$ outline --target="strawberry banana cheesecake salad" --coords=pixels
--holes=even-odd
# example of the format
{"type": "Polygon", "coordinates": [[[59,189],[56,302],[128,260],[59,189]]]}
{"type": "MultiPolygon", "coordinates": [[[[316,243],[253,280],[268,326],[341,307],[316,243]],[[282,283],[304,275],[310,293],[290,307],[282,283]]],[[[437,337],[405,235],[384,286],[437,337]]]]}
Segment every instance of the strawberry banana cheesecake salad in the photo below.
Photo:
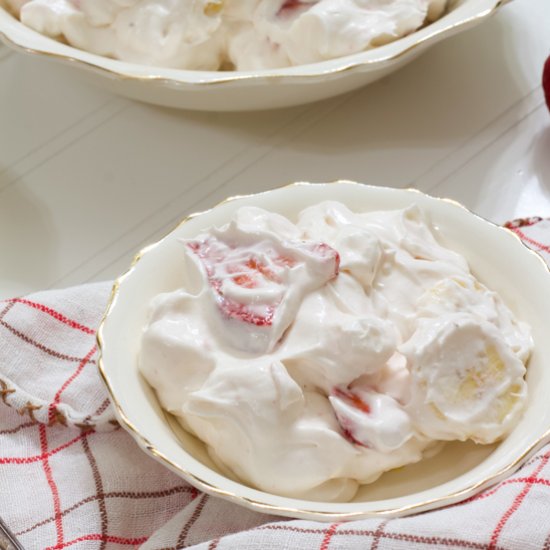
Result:
{"type": "Polygon", "coordinates": [[[186,256],[185,279],[180,290],[157,295],[152,302],[139,357],[139,368],[157,394],[163,408],[176,416],[183,427],[203,441],[221,471],[251,486],[280,495],[317,500],[348,501],[360,485],[374,481],[385,471],[418,461],[445,441],[469,439],[487,445],[507,435],[520,419],[526,399],[525,366],[533,346],[529,326],[517,320],[499,296],[473,277],[464,258],[439,244],[420,210],[415,206],[401,210],[355,213],[339,202],[324,202],[301,211],[295,224],[283,216],[254,207],[240,207],[228,223],[181,242],[181,254],[186,256]]]}
{"type": "Polygon", "coordinates": [[[24,24],[46,35],[64,40],[75,47],[101,55],[148,65],[197,70],[217,70],[223,67],[247,70],[282,67],[311,63],[356,53],[399,38],[440,17],[448,0],[0,0],[5,2],[20,18],[24,24]]]}

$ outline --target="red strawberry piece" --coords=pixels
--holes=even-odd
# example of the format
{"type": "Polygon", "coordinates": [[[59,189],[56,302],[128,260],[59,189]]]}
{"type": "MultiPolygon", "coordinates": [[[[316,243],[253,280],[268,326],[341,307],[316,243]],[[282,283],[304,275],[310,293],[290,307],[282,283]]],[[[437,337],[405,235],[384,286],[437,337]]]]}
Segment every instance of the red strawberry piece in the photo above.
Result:
{"type": "Polygon", "coordinates": [[[310,2],[304,2],[300,0],[286,0],[281,7],[277,13],[277,16],[283,17],[290,16],[298,12],[306,9],[313,4],[310,2]]]}
{"type": "Polygon", "coordinates": [[[546,61],[544,65],[542,79],[542,84],[545,96],[546,103],[549,110],[550,110],[550,55],[546,61]]]}
{"type": "MultiPolygon", "coordinates": [[[[335,387],[332,391],[332,395],[342,401],[348,406],[358,410],[363,414],[368,415],[372,412],[370,406],[358,395],[351,390],[335,387]]],[[[365,447],[369,447],[369,445],[364,441],[359,440],[355,435],[356,425],[356,421],[350,417],[344,414],[336,408],[335,411],[337,420],[342,430],[342,433],[347,440],[354,444],[365,447]]],[[[335,406],[333,402],[333,407],[335,406]]]]}
{"type": "Polygon", "coordinates": [[[360,410],[366,414],[369,414],[371,411],[370,406],[366,403],[355,393],[350,390],[343,390],[340,388],[333,388],[333,395],[342,399],[346,401],[351,405],[360,410]]]}
{"type": "MultiPolygon", "coordinates": [[[[267,304],[263,312],[255,312],[246,306],[224,295],[224,280],[230,279],[235,285],[247,289],[254,289],[267,286],[271,283],[279,284],[280,280],[278,276],[266,265],[253,256],[251,252],[240,254],[237,248],[233,248],[214,238],[209,238],[202,241],[194,241],[187,243],[188,248],[199,258],[206,273],[208,282],[216,296],[219,309],[226,317],[235,319],[258,326],[268,326],[272,324],[274,312],[280,300],[274,300],[271,304],[267,304]]],[[[280,259],[281,264],[286,266],[287,260],[280,259]]]]}
{"type": "Polygon", "coordinates": [[[201,240],[187,242],[187,247],[198,257],[206,275],[207,280],[215,296],[218,307],[224,317],[259,327],[268,327],[273,324],[275,315],[282,301],[289,291],[285,275],[287,271],[307,261],[318,270],[317,276],[320,281],[319,286],[337,275],[339,263],[339,253],[324,243],[298,243],[292,248],[288,246],[275,246],[273,242],[266,240],[243,246],[229,244],[213,236],[208,236],[201,240]],[[247,291],[255,294],[251,299],[239,300],[235,296],[242,296],[247,291]],[[235,287],[240,288],[239,292],[235,293],[235,287]]]}

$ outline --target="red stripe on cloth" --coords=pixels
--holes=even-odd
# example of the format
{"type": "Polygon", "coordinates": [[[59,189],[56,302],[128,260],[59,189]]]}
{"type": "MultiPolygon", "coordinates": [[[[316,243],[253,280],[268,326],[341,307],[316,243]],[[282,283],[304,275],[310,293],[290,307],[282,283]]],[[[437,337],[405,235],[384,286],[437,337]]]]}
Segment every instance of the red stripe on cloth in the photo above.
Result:
{"type": "Polygon", "coordinates": [[[524,483],[539,484],[543,485],[550,486],[550,480],[539,478],[528,477],[526,478],[515,478],[503,481],[503,482],[493,489],[484,493],[475,496],[461,503],[462,504],[478,500],[482,500],[495,494],[498,490],[507,485],[515,483],[524,483]]]}
{"type": "Polygon", "coordinates": [[[29,427],[36,426],[37,422],[30,421],[19,425],[19,426],[12,428],[8,429],[0,430],[0,435],[7,435],[14,434],[20,431],[29,427]]]}
{"type": "MultiPolygon", "coordinates": [[[[104,536],[108,533],[109,521],[103,488],[103,481],[94,455],[89,445],[88,441],[85,437],[82,441],[82,445],[86,456],[90,465],[96,489],[97,501],[100,515],[101,529],[101,535],[104,536]]],[[[106,546],[106,542],[103,538],[99,550],[105,550],[106,546]]]]}
{"type": "Polygon", "coordinates": [[[142,544],[148,540],[148,537],[132,538],[126,538],[115,536],[96,534],[89,534],[67,542],[46,548],[45,550],[60,550],[81,542],[90,541],[103,541],[115,544],[124,545],[138,545],[142,544]]]}
{"type": "MultiPolygon", "coordinates": [[[[509,484],[521,482],[528,478],[510,478],[500,483],[496,486],[488,490],[473,496],[454,505],[458,507],[473,501],[482,500],[491,496],[498,492],[501,488],[509,484]]],[[[533,464],[538,461],[543,460],[547,457],[550,457],[550,452],[535,456],[526,463],[525,462],[524,468],[528,466],[533,464]]],[[[537,483],[541,483],[545,484],[546,480],[543,480],[537,477],[537,483]]]]}
{"type": "Polygon", "coordinates": [[[537,247],[538,250],[550,253],[550,246],[544,244],[528,236],[522,231],[516,227],[510,229],[525,242],[537,247]]]}
{"type": "Polygon", "coordinates": [[[42,455],[45,457],[42,459],[43,467],[47,481],[51,491],[53,500],[57,540],[57,544],[59,545],[63,543],[63,529],[60,497],[58,488],[54,480],[50,464],[48,458],[48,447],[46,431],[46,426],[42,424],[39,426],[40,434],[40,440],[42,455]]]}
{"type": "Polygon", "coordinates": [[[503,515],[497,524],[492,534],[488,549],[495,549],[497,542],[504,527],[510,518],[519,508],[535,482],[536,477],[548,462],[550,458],[550,453],[548,453],[534,471],[532,475],[525,479],[527,480],[521,492],[517,495],[512,504],[503,515]]]}
{"type": "Polygon", "coordinates": [[[192,527],[196,522],[200,516],[206,503],[208,499],[208,495],[203,493],[191,517],[183,527],[183,528],[179,535],[177,542],[177,548],[184,546],[187,537],[192,527]]]}
{"type": "MultiPolygon", "coordinates": [[[[385,539],[396,540],[415,543],[425,545],[433,545],[441,547],[446,546],[468,548],[479,550],[487,550],[488,547],[486,543],[478,543],[464,539],[442,537],[413,535],[405,533],[399,533],[383,531],[380,536],[385,539]]],[[[256,528],[253,530],[277,530],[310,534],[326,532],[322,529],[304,528],[292,526],[276,524],[268,524],[256,528]]],[[[366,536],[371,537],[375,536],[377,531],[372,530],[350,529],[340,529],[333,534],[333,536],[366,536]]],[[[499,546],[494,550],[500,550],[499,546]]]]}
{"type": "MultiPolygon", "coordinates": [[[[262,525],[256,528],[256,530],[267,530],[284,531],[301,533],[308,534],[318,534],[326,532],[323,528],[308,528],[298,527],[281,524],[275,523],[277,524],[272,524],[262,525]]],[[[359,534],[368,534],[368,531],[363,531],[359,534]]]]}
{"type": "Polygon", "coordinates": [[[550,455],[550,450],[549,452],[534,456],[534,457],[524,464],[524,467],[529,466],[543,459],[547,456],[550,455]]]}
{"type": "Polygon", "coordinates": [[[382,520],[376,530],[375,534],[374,534],[372,543],[371,550],[378,550],[378,549],[382,535],[383,537],[384,530],[386,526],[390,520],[382,520]]]}
{"type": "Polygon", "coordinates": [[[329,545],[332,538],[337,528],[340,524],[341,523],[335,523],[331,525],[330,525],[329,529],[326,532],[320,547],[320,550],[328,550],[329,545]]]}
{"type": "Polygon", "coordinates": [[[58,405],[62,394],[67,388],[78,376],[86,365],[90,360],[96,350],[96,346],[95,343],[87,354],[82,360],[79,364],[77,368],[74,372],[64,383],[57,392],[54,397],[53,401],[49,407],[49,417],[48,419],[49,423],[53,422],[55,415],[56,406],[58,405]]]}
{"type": "Polygon", "coordinates": [[[104,412],[108,407],[110,405],[110,401],[107,397],[93,414],[93,416],[97,416],[104,412]]]}
{"type": "MultiPolygon", "coordinates": [[[[191,488],[187,486],[176,486],[171,488],[152,492],[140,492],[118,491],[91,495],[74,504],[62,512],[63,517],[84,505],[102,498],[107,499],[113,498],[142,499],[152,499],[169,497],[178,494],[191,492],[191,488]]],[[[38,522],[31,526],[23,530],[13,533],[17,536],[25,534],[54,521],[56,517],[52,516],[38,522]]]]}
{"type": "Polygon", "coordinates": [[[8,303],[6,307],[0,312],[0,319],[3,319],[8,312],[8,311],[12,309],[14,305],[13,303],[8,303]]]}
{"type": "Polygon", "coordinates": [[[537,484],[541,485],[550,486],[550,480],[542,478],[526,477],[528,478],[519,478],[514,481],[520,482],[524,482],[529,483],[533,485],[537,485],[537,484]]]}
{"type": "Polygon", "coordinates": [[[52,356],[58,359],[67,361],[72,362],[80,362],[82,359],[82,357],[78,357],[66,355],[56,351],[34,340],[5,321],[0,318],[0,325],[7,329],[13,334],[28,344],[33,346],[47,354],[52,356]]]}
{"type": "Polygon", "coordinates": [[[220,539],[218,538],[211,541],[208,547],[208,550],[216,550],[220,542],[220,539]]]}
{"type": "MultiPolygon", "coordinates": [[[[406,533],[389,532],[385,531],[380,536],[385,539],[396,540],[419,544],[423,546],[432,545],[440,548],[445,546],[450,547],[456,547],[473,549],[478,550],[487,550],[487,545],[484,543],[478,543],[464,539],[444,537],[415,535],[406,533]]],[[[341,529],[334,535],[341,535],[346,536],[350,535],[365,536],[375,536],[377,531],[366,531],[350,529],[341,529]]],[[[501,550],[499,547],[497,550],[501,550]]]]}
{"type": "MultiPolygon", "coordinates": [[[[81,440],[83,438],[95,433],[94,430],[90,430],[80,434],[80,435],[58,447],[50,451],[45,452],[43,451],[40,455],[36,455],[31,457],[0,457],[0,464],[27,464],[47,460],[52,456],[81,440]]],[[[43,423],[40,427],[46,427],[43,423]]]]}
{"type": "Polygon", "coordinates": [[[64,324],[87,334],[94,335],[96,331],[82,324],[67,317],[61,313],[45,305],[22,298],[16,298],[8,300],[8,302],[13,303],[23,304],[47,314],[64,324]]]}

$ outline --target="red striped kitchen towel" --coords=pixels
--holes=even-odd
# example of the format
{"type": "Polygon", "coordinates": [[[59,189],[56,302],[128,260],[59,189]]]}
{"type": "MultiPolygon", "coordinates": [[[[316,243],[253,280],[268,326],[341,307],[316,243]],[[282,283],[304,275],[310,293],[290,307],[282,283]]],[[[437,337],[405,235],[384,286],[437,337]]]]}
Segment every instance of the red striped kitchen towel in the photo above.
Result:
{"type": "MultiPolygon", "coordinates": [[[[140,547],[149,550],[188,548],[218,550],[231,548],[253,550],[313,548],[320,550],[353,549],[480,548],[526,549],[531,548],[550,549],[550,445],[542,449],[530,461],[508,479],[468,501],[438,510],[400,519],[371,519],[346,523],[323,524],[311,521],[291,520],[256,513],[201,493],[144,454],[115,420],[105,390],[97,374],[95,332],[107,300],[111,284],[103,283],[56,291],[0,302],[0,514],[27,549],[116,549],[140,547]]],[[[550,260],[550,219],[530,218],[508,224],[520,237],[550,260]]]]}

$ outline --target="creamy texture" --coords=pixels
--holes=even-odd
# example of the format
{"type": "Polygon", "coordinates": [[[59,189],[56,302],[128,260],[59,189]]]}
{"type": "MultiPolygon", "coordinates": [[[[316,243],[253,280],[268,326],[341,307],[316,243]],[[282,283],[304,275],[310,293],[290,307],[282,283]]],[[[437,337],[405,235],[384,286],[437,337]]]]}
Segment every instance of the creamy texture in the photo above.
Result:
{"type": "Polygon", "coordinates": [[[157,296],[151,305],[151,315],[144,332],[138,367],[156,391],[162,406],[177,417],[184,427],[205,442],[212,458],[224,472],[262,490],[295,497],[328,500],[350,500],[360,484],[372,482],[385,471],[420,460],[424,452],[439,441],[468,439],[487,444],[504,437],[517,424],[526,398],[525,365],[533,345],[528,327],[517,320],[502,300],[473,277],[464,258],[439,244],[418,208],[356,214],[338,202],[327,202],[302,210],[295,224],[279,215],[251,207],[240,208],[229,223],[181,243],[186,259],[185,281],[181,290],[157,296]]]}
{"type": "MultiPolygon", "coordinates": [[[[222,61],[223,37],[221,31],[221,19],[218,13],[221,6],[220,0],[30,0],[20,7],[20,19],[25,24],[41,33],[54,37],[63,37],[72,45],[90,52],[127,61],[159,66],[206,70],[216,69],[222,61]]],[[[10,0],[16,9],[21,2],[10,0]]]]}
{"type": "Polygon", "coordinates": [[[7,0],[8,5],[19,15],[23,23],[46,35],[63,38],[76,47],[98,54],[144,64],[199,70],[217,70],[224,66],[232,66],[239,70],[253,70],[311,63],[356,53],[396,39],[412,32],[442,15],[447,0],[7,0]]]}

